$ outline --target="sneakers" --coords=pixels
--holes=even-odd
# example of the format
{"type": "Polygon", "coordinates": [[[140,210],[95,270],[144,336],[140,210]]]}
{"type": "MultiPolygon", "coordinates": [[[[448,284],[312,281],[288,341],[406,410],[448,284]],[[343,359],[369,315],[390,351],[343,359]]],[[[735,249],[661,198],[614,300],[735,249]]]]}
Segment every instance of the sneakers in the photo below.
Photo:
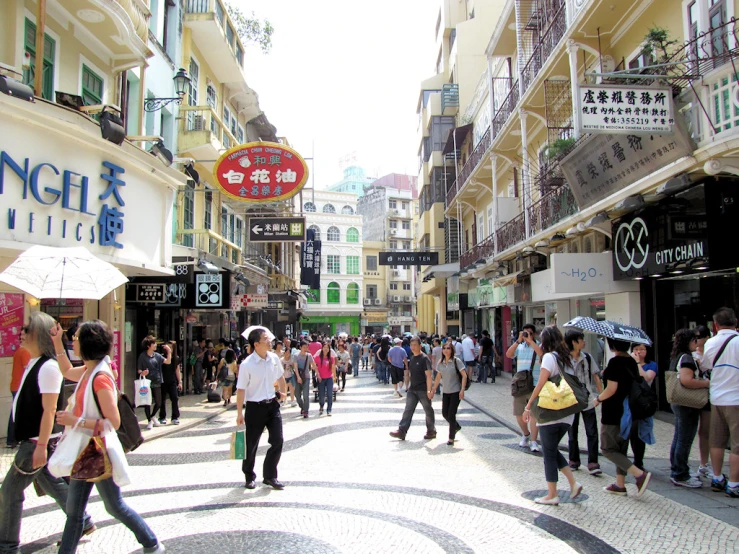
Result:
{"type": "Polygon", "coordinates": [[[177,418],[175,418],[171,420],[171,423],[174,425],[179,425],[180,423],[179,419],[177,418]]]}
{"type": "Polygon", "coordinates": [[[154,425],[154,420],[150,420],[147,425],[146,428],[148,430],[152,430],[154,425]]]}
{"type": "Polygon", "coordinates": [[[739,486],[737,486],[731,487],[727,485],[725,490],[725,494],[727,497],[734,498],[739,498],[739,486]]]}
{"type": "Polygon", "coordinates": [[[673,478],[669,478],[673,485],[688,488],[702,488],[702,482],[696,477],[691,477],[685,480],[678,480],[673,478]]]}
{"type": "Polygon", "coordinates": [[[322,407],[319,410],[319,416],[323,414],[323,410],[324,411],[322,407]]]}
{"type": "Polygon", "coordinates": [[[698,478],[704,477],[705,478],[713,479],[714,475],[711,468],[708,466],[700,465],[695,473],[692,473],[691,476],[698,478]]]}
{"type": "Polygon", "coordinates": [[[569,461],[569,468],[573,471],[579,470],[580,464],[579,462],[569,461]]]}
{"type": "Polygon", "coordinates": [[[434,432],[428,432],[424,435],[424,439],[429,440],[435,439],[437,435],[436,431],[432,431],[434,432]]]}
{"type": "Polygon", "coordinates": [[[297,406],[297,402],[291,402],[290,407],[295,407],[297,406]]]}
{"type": "Polygon", "coordinates": [[[531,440],[529,446],[531,452],[541,452],[541,449],[537,441],[533,440],[531,440]]]}
{"type": "Polygon", "coordinates": [[[159,427],[161,425],[159,421],[156,419],[152,419],[151,422],[152,422],[154,427],[159,427]]]}
{"type": "Polygon", "coordinates": [[[711,482],[711,490],[715,492],[725,492],[727,485],[726,475],[721,475],[720,479],[714,476],[711,482]]]}
{"type": "Polygon", "coordinates": [[[608,493],[623,496],[627,496],[627,492],[626,488],[623,488],[619,487],[614,483],[610,485],[607,485],[609,486],[603,488],[604,491],[608,493]]]}
{"type": "Polygon", "coordinates": [[[327,411],[327,416],[330,417],[331,417],[332,413],[331,415],[331,411],[327,411]]]}
{"type": "Polygon", "coordinates": [[[601,475],[602,471],[598,463],[592,463],[588,465],[588,470],[590,475],[594,476],[601,475]]]}
{"type": "Polygon", "coordinates": [[[396,438],[400,440],[405,440],[406,434],[406,433],[402,431],[400,429],[389,433],[390,437],[396,438]]]}
{"type": "Polygon", "coordinates": [[[525,448],[523,447],[528,447],[530,442],[530,436],[528,435],[525,436],[524,435],[519,443],[519,447],[525,448]]]}
{"type": "Polygon", "coordinates": [[[160,419],[158,420],[160,424],[161,425],[167,425],[167,420],[165,419],[160,419]]]}
{"type": "Polygon", "coordinates": [[[637,495],[636,493],[637,499],[643,495],[647,488],[652,475],[650,472],[644,471],[641,477],[636,477],[637,495]]]}
{"type": "Polygon", "coordinates": [[[158,543],[155,547],[151,548],[144,548],[143,551],[146,554],[160,554],[165,552],[166,550],[163,544],[162,543],[158,543]]]}

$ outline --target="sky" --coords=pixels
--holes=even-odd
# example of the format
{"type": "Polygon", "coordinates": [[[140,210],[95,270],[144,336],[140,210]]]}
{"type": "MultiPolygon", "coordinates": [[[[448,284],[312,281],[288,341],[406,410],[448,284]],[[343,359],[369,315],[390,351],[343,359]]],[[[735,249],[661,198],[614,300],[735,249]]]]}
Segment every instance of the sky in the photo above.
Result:
{"type": "Polygon", "coordinates": [[[284,136],[303,157],[314,157],[315,189],[324,189],[342,178],[341,159],[356,153],[357,165],[365,168],[368,175],[378,177],[393,172],[417,175],[418,138],[416,109],[421,81],[434,75],[435,59],[433,48],[435,26],[439,3],[435,0],[230,0],[247,14],[253,11],[259,19],[268,19],[274,28],[271,52],[263,55],[258,47],[246,45],[245,68],[247,84],[259,94],[260,107],[277,130],[278,136],[284,136]]]}

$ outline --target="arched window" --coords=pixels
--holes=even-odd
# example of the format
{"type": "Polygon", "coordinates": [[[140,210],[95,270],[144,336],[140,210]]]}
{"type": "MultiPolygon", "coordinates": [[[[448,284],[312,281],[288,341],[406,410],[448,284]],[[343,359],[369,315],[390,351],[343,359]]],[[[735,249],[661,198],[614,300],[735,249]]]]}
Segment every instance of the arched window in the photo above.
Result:
{"type": "Polygon", "coordinates": [[[342,214],[347,215],[354,215],[354,209],[350,206],[346,205],[342,208],[341,212],[342,214]]]}
{"type": "Polygon", "coordinates": [[[334,226],[329,227],[329,228],[327,232],[327,241],[340,241],[340,232],[338,228],[334,226]]]}
{"type": "Polygon", "coordinates": [[[320,293],[320,289],[309,289],[305,291],[306,299],[307,303],[321,303],[320,293]]]}
{"type": "Polygon", "coordinates": [[[304,211],[307,212],[316,212],[316,206],[311,202],[306,202],[304,205],[304,211]]]}
{"type": "Polygon", "coordinates": [[[316,225],[312,225],[308,228],[315,231],[315,236],[314,240],[321,240],[321,233],[319,227],[316,225]]]}
{"type": "Polygon", "coordinates": [[[346,242],[358,243],[359,241],[359,233],[357,229],[352,227],[347,230],[346,235],[346,242]]]}
{"type": "Polygon", "coordinates": [[[335,282],[330,282],[327,288],[327,303],[332,304],[340,304],[340,288],[339,284],[335,282]]]}
{"type": "Polygon", "coordinates": [[[336,213],[335,207],[331,204],[325,204],[323,208],[323,213],[336,213]]]}
{"type": "Polygon", "coordinates": [[[347,304],[359,304],[359,285],[355,283],[349,283],[347,287],[346,296],[346,300],[347,304]]]}

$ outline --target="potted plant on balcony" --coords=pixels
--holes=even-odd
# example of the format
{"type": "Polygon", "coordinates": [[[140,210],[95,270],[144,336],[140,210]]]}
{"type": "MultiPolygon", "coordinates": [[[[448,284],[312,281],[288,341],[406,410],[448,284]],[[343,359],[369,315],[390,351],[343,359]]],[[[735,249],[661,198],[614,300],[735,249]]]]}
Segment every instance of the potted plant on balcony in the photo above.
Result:
{"type": "Polygon", "coordinates": [[[565,154],[569,152],[570,148],[575,144],[575,138],[561,138],[555,140],[548,144],[545,148],[547,158],[550,162],[560,158],[565,154]]]}

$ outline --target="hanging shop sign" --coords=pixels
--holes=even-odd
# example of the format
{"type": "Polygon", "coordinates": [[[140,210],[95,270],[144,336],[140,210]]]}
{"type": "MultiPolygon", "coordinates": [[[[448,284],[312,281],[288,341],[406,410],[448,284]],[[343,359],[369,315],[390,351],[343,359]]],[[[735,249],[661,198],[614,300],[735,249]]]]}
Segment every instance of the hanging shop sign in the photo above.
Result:
{"type": "Polygon", "coordinates": [[[282,144],[267,142],[252,142],[236,146],[226,151],[215,164],[213,173],[222,192],[232,199],[249,203],[261,203],[274,202],[291,198],[302,189],[308,179],[308,170],[304,159],[294,150],[282,144]]]}
{"type": "Polygon", "coordinates": [[[161,283],[151,284],[136,284],[136,302],[141,303],[164,303],[166,296],[166,285],[161,283]]]}
{"type": "Polygon", "coordinates": [[[428,265],[437,265],[439,262],[439,256],[438,252],[379,252],[379,265],[388,265],[392,266],[407,265],[423,266],[428,265]]]}
{"type": "Polygon", "coordinates": [[[321,240],[315,240],[315,229],[308,229],[306,232],[306,240],[302,243],[301,256],[301,272],[300,281],[301,285],[306,285],[312,290],[320,290],[321,245],[321,240]]]}
{"type": "Polygon", "coordinates": [[[249,238],[250,242],[270,242],[274,241],[291,242],[301,242],[306,240],[305,237],[306,221],[305,217],[285,217],[281,218],[249,218],[249,238]]]}
{"type": "Polygon", "coordinates": [[[216,274],[200,273],[196,275],[195,303],[196,307],[202,308],[213,307],[220,307],[223,302],[223,277],[221,273],[216,274]]]}
{"type": "Polygon", "coordinates": [[[690,138],[686,135],[681,125],[676,125],[674,134],[666,135],[593,135],[561,161],[561,168],[580,209],[588,207],[677,160],[692,153],[693,149],[690,138]]]}
{"type": "Polygon", "coordinates": [[[592,133],[624,134],[641,133],[672,133],[675,122],[675,117],[671,89],[667,88],[641,87],[620,85],[578,86],[580,121],[580,130],[581,134],[592,133]]]}
{"type": "Polygon", "coordinates": [[[268,294],[245,294],[241,295],[231,295],[231,310],[235,311],[239,311],[243,308],[266,308],[268,305],[268,294]]]}
{"type": "Polygon", "coordinates": [[[11,357],[20,346],[20,334],[24,319],[24,295],[20,293],[0,293],[0,357],[11,357]]]}

